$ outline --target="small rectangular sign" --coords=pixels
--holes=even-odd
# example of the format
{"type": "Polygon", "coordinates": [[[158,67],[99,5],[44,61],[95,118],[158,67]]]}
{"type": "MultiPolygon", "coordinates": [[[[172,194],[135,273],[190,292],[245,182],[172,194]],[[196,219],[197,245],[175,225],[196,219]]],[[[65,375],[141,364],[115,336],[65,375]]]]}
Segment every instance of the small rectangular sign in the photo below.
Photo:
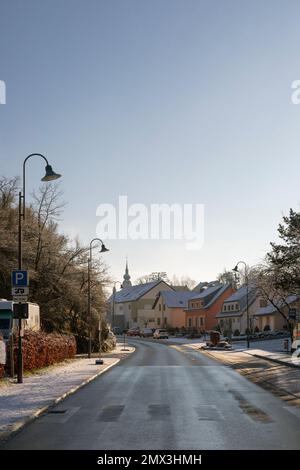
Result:
{"type": "Polygon", "coordinates": [[[18,319],[27,319],[28,317],[28,304],[26,303],[15,303],[13,306],[13,318],[18,319]]]}
{"type": "Polygon", "coordinates": [[[289,310],[288,317],[290,319],[296,319],[297,311],[295,308],[293,308],[289,310]]]}
{"type": "Polygon", "coordinates": [[[14,270],[16,271],[12,271],[12,286],[15,287],[27,287],[28,285],[29,278],[28,275],[28,271],[24,270],[14,270]]]}
{"type": "Polygon", "coordinates": [[[27,287],[13,287],[12,290],[12,295],[15,296],[19,296],[29,295],[29,288],[27,287]]]}

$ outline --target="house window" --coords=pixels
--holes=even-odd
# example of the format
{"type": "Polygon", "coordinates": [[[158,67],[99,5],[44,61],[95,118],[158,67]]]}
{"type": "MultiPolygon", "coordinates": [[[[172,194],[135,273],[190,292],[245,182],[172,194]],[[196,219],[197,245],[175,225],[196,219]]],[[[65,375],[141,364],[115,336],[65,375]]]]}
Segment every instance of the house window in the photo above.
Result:
{"type": "Polygon", "coordinates": [[[192,318],[188,318],[188,327],[192,327],[192,318]]]}
{"type": "Polygon", "coordinates": [[[231,310],[233,311],[235,307],[233,303],[231,306],[231,310]]]}
{"type": "Polygon", "coordinates": [[[223,306],[223,311],[226,311],[227,309],[226,305],[223,306]]]}
{"type": "Polygon", "coordinates": [[[165,312],[166,307],[165,303],[164,305],[163,303],[163,309],[165,312]]]}
{"type": "Polygon", "coordinates": [[[159,311],[161,311],[161,304],[159,304],[159,311]]]}
{"type": "Polygon", "coordinates": [[[157,325],[160,325],[160,318],[157,318],[157,325]]]}
{"type": "Polygon", "coordinates": [[[203,321],[203,317],[200,317],[200,325],[203,326],[204,322],[203,321]]]}
{"type": "Polygon", "coordinates": [[[260,299],[259,303],[260,307],[260,308],[267,307],[267,300],[264,299],[260,299]]]}

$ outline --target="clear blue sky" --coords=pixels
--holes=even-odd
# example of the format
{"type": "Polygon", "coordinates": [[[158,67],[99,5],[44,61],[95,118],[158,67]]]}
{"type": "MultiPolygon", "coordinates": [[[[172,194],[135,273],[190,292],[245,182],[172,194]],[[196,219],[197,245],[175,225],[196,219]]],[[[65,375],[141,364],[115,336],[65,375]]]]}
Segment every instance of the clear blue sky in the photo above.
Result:
{"type": "MultiPolygon", "coordinates": [[[[63,176],[61,183],[67,205],[60,228],[71,235],[77,234],[85,244],[94,236],[97,222],[96,209],[101,202],[116,203],[119,194],[128,195],[129,203],[205,203],[205,242],[202,251],[187,252],[182,241],[108,241],[111,250],[105,257],[116,280],[123,275],[126,254],[133,278],[152,271],[166,271],[171,275],[188,275],[197,280],[211,279],[225,267],[230,268],[240,259],[253,263],[259,262],[276,236],[277,224],[289,208],[299,209],[300,137],[300,107],[291,103],[291,82],[300,78],[300,55],[299,1],[185,0],[55,0],[31,1],[2,0],[0,16],[0,80],[5,80],[7,88],[7,105],[0,105],[0,174],[20,175],[22,160],[31,152],[43,152],[63,176]]],[[[36,187],[42,170],[40,161],[31,161],[28,182],[29,191],[36,187]]]]}

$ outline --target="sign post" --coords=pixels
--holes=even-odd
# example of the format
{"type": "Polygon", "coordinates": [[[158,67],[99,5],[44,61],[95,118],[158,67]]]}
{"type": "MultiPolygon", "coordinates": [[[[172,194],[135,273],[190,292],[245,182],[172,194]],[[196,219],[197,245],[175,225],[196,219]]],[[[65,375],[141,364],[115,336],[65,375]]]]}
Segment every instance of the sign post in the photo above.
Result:
{"type": "Polygon", "coordinates": [[[102,331],[101,326],[101,318],[99,321],[98,331],[99,337],[99,358],[95,360],[95,364],[98,365],[99,365],[103,364],[103,359],[101,357],[101,335],[102,331]]]}
{"type": "Polygon", "coordinates": [[[18,383],[23,383],[23,363],[22,340],[22,318],[28,318],[28,306],[27,302],[29,290],[28,287],[29,279],[28,275],[28,271],[19,269],[12,271],[12,287],[13,301],[17,303],[15,303],[13,309],[13,317],[18,319],[19,326],[18,337],[18,383]]]}

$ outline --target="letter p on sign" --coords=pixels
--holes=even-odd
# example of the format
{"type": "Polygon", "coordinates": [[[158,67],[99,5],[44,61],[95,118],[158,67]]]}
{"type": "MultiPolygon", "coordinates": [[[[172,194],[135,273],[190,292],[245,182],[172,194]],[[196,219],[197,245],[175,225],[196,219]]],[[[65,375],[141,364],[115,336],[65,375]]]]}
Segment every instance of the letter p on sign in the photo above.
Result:
{"type": "Polygon", "coordinates": [[[15,287],[24,287],[28,286],[28,271],[19,270],[17,271],[13,271],[12,274],[12,286],[15,287]]]}

